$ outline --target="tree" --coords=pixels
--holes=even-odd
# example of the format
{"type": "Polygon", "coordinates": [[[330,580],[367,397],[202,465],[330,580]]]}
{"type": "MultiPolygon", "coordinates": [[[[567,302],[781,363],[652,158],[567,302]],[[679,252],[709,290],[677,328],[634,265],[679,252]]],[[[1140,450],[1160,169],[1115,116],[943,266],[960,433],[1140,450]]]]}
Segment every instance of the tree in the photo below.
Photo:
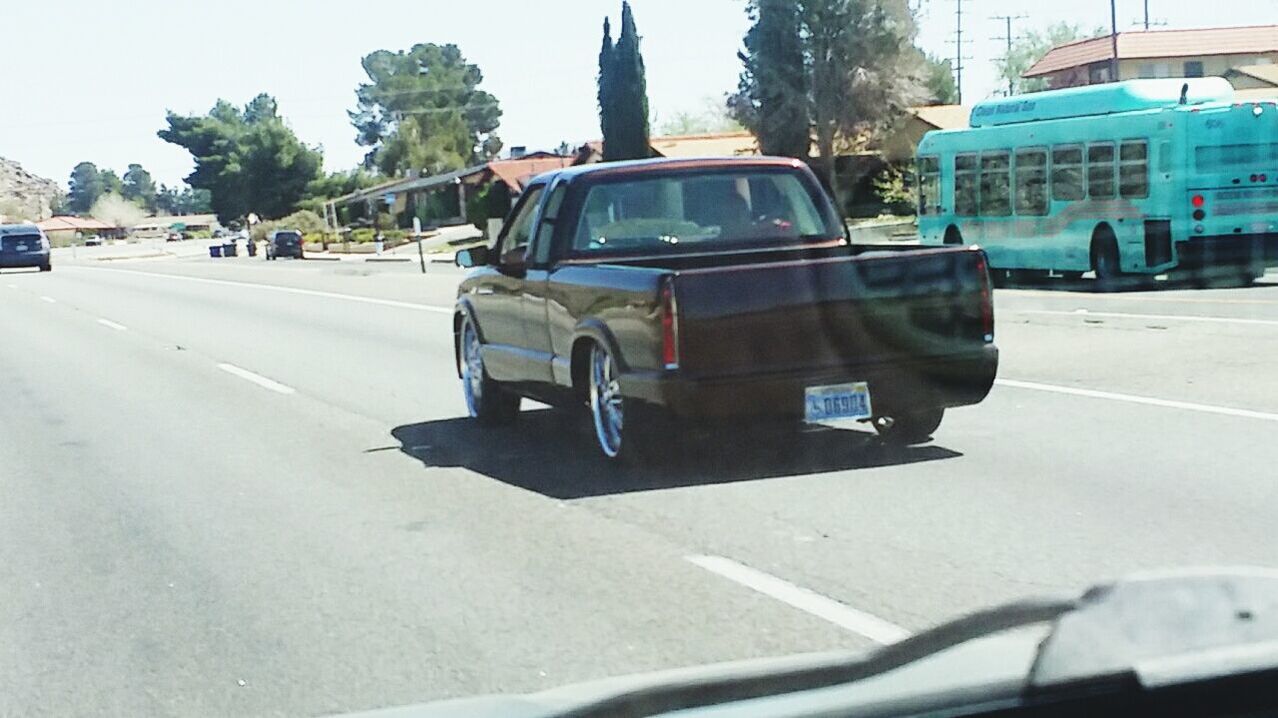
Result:
{"type": "Polygon", "coordinates": [[[101,170],[100,177],[104,193],[109,193],[118,195],[122,193],[123,185],[121,178],[113,169],[101,170]]]}
{"type": "Polygon", "coordinates": [[[647,158],[651,155],[648,99],[646,89],[646,72],[640,48],[640,39],[629,2],[623,0],[621,32],[614,46],[611,41],[609,20],[605,20],[603,45],[600,55],[599,93],[601,129],[603,134],[603,160],[608,161],[647,158]]]}
{"type": "Polygon", "coordinates": [[[936,105],[957,104],[959,100],[956,82],[952,65],[948,59],[940,59],[929,56],[925,56],[925,72],[923,80],[928,96],[927,103],[936,105]]]}
{"type": "Polygon", "coordinates": [[[320,176],[322,158],[319,151],[303,144],[278,114],[275,99],[262,93],[241,110],[221,99],[206,116],[181,116],[171,113],[167,117],[168,127],[157,133],[161,139],[188,149],[195,161],[195,171],[185,179],[193,191],[208,190],[211,207],[222,223],[229,223],[254,212],[264,218],[278,218],[295,211],[305,197],[308,185],[320,176]]]}
{"type": "Polygon", "coordinates": [[[155,196],[155,211],[160,214],[177,216],[197,214],[206,214],[212,212],[211,192],[205,189],[194,189],[190,187],[185,187],[180,190],[161,185],[155,196]]]}
{"type": "Polygon", "coordinates": [[[669,136],[720,133],[741,131],[744,127],[730,115],[727,107],[723,102],[714,98],[706,98],[703,103],[703,108],[700,112],[680,111],[672,115],[670,119],[660,122],[658,133],[664,136],[669,136]]]}
{"type": "Polygon", "coordinates": [[[731,116],[757,136],[762,154],[806,159],[809,154],[811,121],[809,111],[807,59],[803,36],[799,0],[750,0],[747,10],[753,23],[744,40],[745,50],[737,54],[744,66],[737,93],[728,98],[727,103],[731,116]]]}
{"type": "Polygon", "coordinates": [[[70,175],[68,196],[66,206],[71,212],[78,214],[87,213],[104,191],[101,173],[93,162],[81,162],[75,166],[70,175]]]}
{"type": "Polygon", "coordinates": [[[361,167],[345,172],[335,172],[312,181],[308,186],[306,192],[307,197],[300,204],[302,209],[320,213],[326,200],[338,198],[366,188],[378,183],[380,178],[361,167]]]}
{"type": "Polygon", "coordinates": [[[130,164],[123,178],[122,195],[125,198],[135,202],[149,211],[154,211],[156,207],[156,186],[150,173],[138,164],[130,164]]]}
{"type": "Polygon", "coordinates": [[[358,132],[357,143],[371,148],[364,161],[367,168],[379,168],[388,175],[409,171],[445,172],[497,156],[502,146],[496,132],[500,122],[501,112],[497,98],[478,88],[484,78],[478,66],[468,63],[457,45],[417,44],[406,52],[376,51],[362,58],[362,66],[370,81],[357,87],[357,109],[347,113],[358,132]]]}
{"type": "Polygon", "coordinates": [[[902,115],[903,110],[921,97],[921,77],[910,73],[910,64],[917,64],[917,57],[908,52],[912,49],[913,27],[891,14],[890,5],[870,0],[800,0],[809,46],[813,131],[819,151],[822,171],[834,196],[840,196],[835,170],[836,140],[852,141],[879,130],[902,115]]]}
{"type": "Polygon", "coordinates": [[[132,227],[141,221],[146,215],[146,211],[137,204],[116,193],[104,193],[94,204],[88,214],[94,218],[117,227],[132,227]]]}
{"type": "Polygon", "coordinates": [[[1022,78],[1023,73],[1045,55],[1049,50],[1058,45],[1107,34],[1105,30],[1098,27],[1089,32],[1083,30],[1082,25],[1060,22],[1043,29],[1030,31],[1021,39],[1015,42],[1009,55],[996,61],[999,76],[1003,81],[1004,86],[1009,88],[1012,94],[1041,91],[1049,88],[1044,78],[1022,78]]]}
{"type": "Polygon", "coordinates": [[[729,101],[736,117],[757,133],[763,152],[804,157],[811,137],[819,150],[819,171],[834,196],[840,197],[834,161],[840,144],[854,147],[901,116],[904,108],[922,98],[922,55],[913,44],[915,29],[913,13],[903,0],[756,0],[751,5],[754,24],[746,38],[746,50],[740,55],[745,66],[738,94],[729,101]]]}

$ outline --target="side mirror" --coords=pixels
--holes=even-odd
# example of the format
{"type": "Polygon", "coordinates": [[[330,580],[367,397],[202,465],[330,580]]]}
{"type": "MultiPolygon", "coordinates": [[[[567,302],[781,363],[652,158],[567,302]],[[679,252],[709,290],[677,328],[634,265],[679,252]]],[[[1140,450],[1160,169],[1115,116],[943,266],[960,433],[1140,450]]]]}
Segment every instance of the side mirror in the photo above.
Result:
{"type": "Polygon", "coordinates": [[[459,267],[466,268],[472,268],[486,265],[490,263],[490,251],[488,247],[484,246],[480,246],[469,249],[460,250],[456,253],[455,262],[459,267]]]}

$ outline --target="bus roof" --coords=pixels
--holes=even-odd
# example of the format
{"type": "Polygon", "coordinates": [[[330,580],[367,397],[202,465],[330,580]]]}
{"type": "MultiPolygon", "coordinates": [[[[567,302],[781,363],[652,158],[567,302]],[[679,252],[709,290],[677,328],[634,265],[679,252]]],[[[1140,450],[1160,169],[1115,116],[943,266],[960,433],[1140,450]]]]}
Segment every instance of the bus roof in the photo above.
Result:
{"type": "Polygon", "coordinates": [[[1211,102],[1232,102],[1234,93],[1231,84],[1222,77],[1131,80],[1120,82],[1055,90],[984,101],[973,107],[969,125],[974,128],[1016,124],[1037,121],[1119,113],[1164,108],[1179,104],[1184,90],[1187,104],[1199,104],[1211,102]]]}

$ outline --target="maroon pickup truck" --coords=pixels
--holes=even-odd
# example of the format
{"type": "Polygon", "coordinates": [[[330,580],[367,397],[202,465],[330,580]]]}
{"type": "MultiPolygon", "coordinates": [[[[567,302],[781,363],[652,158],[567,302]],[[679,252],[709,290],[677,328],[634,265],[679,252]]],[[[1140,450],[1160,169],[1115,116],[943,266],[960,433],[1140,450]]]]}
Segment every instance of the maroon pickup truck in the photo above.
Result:
{"type": "Polygon", "coordinates": [[[650,160],[570,168],[543,175],[529,183],[494,246],[458,253],[458,264],[474,269],[459,287],[454,324],[458,369],[470,415],[486,425],[515,421],[523,397],[555,405],[587,406],[599,449],[610,459],[627,459],[660,452],[680,421],[869,422],[887,442],[909,444],[927,440],[940,424],[946,408],[980,403],[992,386],[998,365],[986,255],[977,248],[913,248],[902,251],[851,244],[832,204],[810,171],[798,161],[770,158],[727,158],[706,160],[650,160]]]}

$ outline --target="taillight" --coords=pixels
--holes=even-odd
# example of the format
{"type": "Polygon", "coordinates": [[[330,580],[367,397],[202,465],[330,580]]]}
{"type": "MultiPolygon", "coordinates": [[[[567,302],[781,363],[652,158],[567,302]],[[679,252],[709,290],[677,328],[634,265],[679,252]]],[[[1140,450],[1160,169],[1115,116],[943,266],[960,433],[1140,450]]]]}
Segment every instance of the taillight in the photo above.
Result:
{"type": "Polygon", "coordinates": [[[662,285],[660,293],[662,340],[662,356],[665,369],[677,369],[679,365],[678,330],[677,305],[674,293],[673,278],[666,280],[662,285]]]}
{"type": "Polygon", "coordinates": [[[1193,207],[1198,208],[1202,208],[1205,203],[1205,198],[1201,195],[1193,195],[1191,199],[1191,203],[1193,207]]]}
{"type": "Polygon", "coordinates": [[[979,276],[981,282],[980,287],[980,294],[982,331],[986,342],[994,342],[994,311],[992,297],[991,284],[986,257],[983,252],[978,252],[976,264],[976,272],[979,276]]]}

